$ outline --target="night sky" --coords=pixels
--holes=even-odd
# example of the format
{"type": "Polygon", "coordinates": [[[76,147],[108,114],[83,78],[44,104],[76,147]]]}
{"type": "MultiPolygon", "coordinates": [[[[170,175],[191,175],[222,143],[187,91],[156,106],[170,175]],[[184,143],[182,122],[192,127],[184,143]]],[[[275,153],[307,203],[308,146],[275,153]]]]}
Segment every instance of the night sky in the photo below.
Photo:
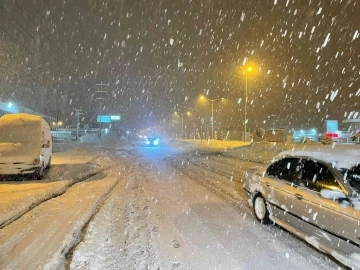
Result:
{"type": "Polygon", "coordinates": [[[86,1],[54,0],[0,0],[0,100],[5,102],[10,100],[49,115],[57,115],[69,123],[73,121],[73,110],[81,107],[84,114],[83,124],[91,122],[99,109],[99,104],[96,100],[97,83],[106,83],[102,90],[107,90],[104,114],[121,114],[128,128],[141,128],[156,125],[162,120],[170,118],[176,104],[198,110],[208,122],[210,115],[210,104],[199,104],[198,97],[202,94],[207,94],[209,98],[228,98],[225,102],[215,104],[217,119],[216,124],[224,127],[242,129],[244,118],[245,74],[240,70],[247,61],[255,64],[256,70],[248,79],[249,100],[248,107],[249,125],[251,129],[270,126],[270,115],[276,115],[277,125],[293,128],[324,127],[324,120],[329,119],[359,118],[360,82],[360,2],[356,0],[273,0],[269,1],[249,0],[121,0],[90,0],[86,1]]]}

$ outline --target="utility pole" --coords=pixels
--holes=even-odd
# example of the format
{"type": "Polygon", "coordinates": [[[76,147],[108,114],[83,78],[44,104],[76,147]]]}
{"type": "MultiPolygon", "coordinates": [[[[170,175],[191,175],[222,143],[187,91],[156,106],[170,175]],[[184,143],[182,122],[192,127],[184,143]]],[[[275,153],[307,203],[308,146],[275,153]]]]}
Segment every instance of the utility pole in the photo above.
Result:
{"type": "Polygon", "coordinates": [[[82,113],[80,109],[75,109],[75,114],[77,121],[77,125],[76,136],[76,140],[80,139],[79,138],[79,130],[80,122],[79,120],[80,116],[82,113]]]}
{"type": "Polygon", "coordinates": [[[244,112],[245,110],[244,123],[244,142],[246,142],[246,133],[247,117],[247,109],[248,93],[248,76],[246,72],[245,73],[245,78],[246,82],[245,87],[245,108],[244,112]]]}
{"type": "Polygon", "coordinates": [[[245,70],[245,105],[244,126],[244,142],[246,142],[246,138],[247,124],[247,112],[248,94],[248,73],[251,73],[253,71],[253,67],[252,66],[248,66],[245,70]]]}
{"type": "MultiPolygon", "coordinates": [[[[101,143],[102,137],[102,133],[101,135],[102,131],[102,100],[103,100],[107,99],[103,97],[98,97],[95,99],[100,101],[100,125],[99,138],[101,143]]],[[[106,86],[108,84],[100,83],[98,84],[96,84],[96,86],[100,86],[100,91],[94,91],[97,93],[107,93],[107,91],[102,91],[102,86],[106,86]]]]}
{"type": "MultiPolygon", "coordinates": [[[[202,125],[204,124],[204,120],[201,116],[200,112],[197,110],[196,109],[183,106],[182,106],[178,104],[176,104],[175,108],[182,108],[188,110],[187,115],[190,115],[190,111],[195,111],[197,113],[200,120],[200,129],[201,134],[200,138],[202,141],[202,125]]],[[[184,130],[183,125],[184,127],[183,120],[183,115],[185,114],[181,114],[182,118],[182,134],[183,132],[183,128],[184,130]]],[[[194,124],[194,140],[195,138],[195,122],[194,124]]]]}
{"type": "Polygon", "coordinates": [[[273,128],[273,132],[274,132],[275,126],[276,117],[279,115],[272,114],[271,116],[273,119],[272,118],[273,122],[273,126],[272,124],[273,128]]]}
{"type": "Polygon", "coordinates": [[[214,102],[216,101],[220,101],[224,100],[224,98],[212,99],[210,99],[205,96],[202,96],[199,98],[211,101],[212,104],[211,109],[211,125],[212,123],[211,128],[211,139],[214,139],[214,102]]]}

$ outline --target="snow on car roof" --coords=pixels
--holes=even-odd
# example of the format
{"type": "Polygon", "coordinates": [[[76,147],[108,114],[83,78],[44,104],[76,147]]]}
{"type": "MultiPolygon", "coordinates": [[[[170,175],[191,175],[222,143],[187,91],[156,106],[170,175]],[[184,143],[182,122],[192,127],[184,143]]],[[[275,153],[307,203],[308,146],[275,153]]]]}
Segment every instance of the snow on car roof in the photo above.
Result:
{"type": "Polygon", "coordinates": [[[37,122],[41,121],[41,116],[25,114],[26,113],[21,113],[23,114],[7,114],[0,117],[0,125],[22,125],[26,123],[28,124],[32,122],[37,122]]]}
{"type": "Polygon", "coordinates": [[[36,149],[38,144],[40,144],[41,138],[41,116],[38,116],[26,114],[8,114],[0,117],[0,143],[23,143],[27,142],[27,144],[31,143],[36,149]]]}
{"type": "Polygon", "coordinates": [[[309,146],[305,146],[301,148],[294,148],[290,150],[283,151],[275,157],[275,161],[286,156],[300,156],[307,157],[319,160],[332,165],[335,168],[341,168],[350,169],[355,166],[360,164],[360,145],[344,145],[335,144],[331,145],[309,146]]]}

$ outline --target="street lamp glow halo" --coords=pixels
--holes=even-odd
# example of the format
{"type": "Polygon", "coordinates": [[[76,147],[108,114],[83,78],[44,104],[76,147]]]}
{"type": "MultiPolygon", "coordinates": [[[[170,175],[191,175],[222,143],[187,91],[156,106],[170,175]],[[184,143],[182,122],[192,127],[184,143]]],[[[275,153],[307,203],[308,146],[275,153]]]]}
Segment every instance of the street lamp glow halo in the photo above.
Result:
{"type": "Polygon", "coordinates": [[[205,96],[206,95],[201,95],[199,98],[199,100],[206,100],[211,101],[211,139],[214,139],[214,102],[217,101],[222,101],[226,99],[222,97],[221,98],[213,99],[211,99],[205,96]]]}

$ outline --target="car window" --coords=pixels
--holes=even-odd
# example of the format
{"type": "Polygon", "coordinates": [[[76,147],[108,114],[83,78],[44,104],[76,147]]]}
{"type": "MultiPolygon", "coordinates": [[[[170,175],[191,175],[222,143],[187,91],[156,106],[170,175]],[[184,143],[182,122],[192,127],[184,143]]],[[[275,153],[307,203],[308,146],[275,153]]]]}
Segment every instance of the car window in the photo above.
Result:
{"type": "Polygon", "coordinates": [[[341,172],[344,176],[344,181],[347,181],[353,189],[354,188],[359,194],[360,192],[360,165],[358,165],[349,170],[347,169],[342,169],[341,172]]]}
{"type": "Polygon", "coordinates": [[[300,175],[301,161],[300,159],[296,158],[284,158],[270,165],[266,172],[266,175],[270,177],[285,180],[292,183],[298,181],[300,175]]]}
{"type": "Polygon", "coordinates": [[[335,190],[342,190],[339,184],[336,180],[333,174],[327,166],[321,163],[315,162],[311,160],[305,160],[303,164],[302,171],[302,181],[301,185],[306,187],[317,192],[319,192],[324,189],[335,190]]]}

